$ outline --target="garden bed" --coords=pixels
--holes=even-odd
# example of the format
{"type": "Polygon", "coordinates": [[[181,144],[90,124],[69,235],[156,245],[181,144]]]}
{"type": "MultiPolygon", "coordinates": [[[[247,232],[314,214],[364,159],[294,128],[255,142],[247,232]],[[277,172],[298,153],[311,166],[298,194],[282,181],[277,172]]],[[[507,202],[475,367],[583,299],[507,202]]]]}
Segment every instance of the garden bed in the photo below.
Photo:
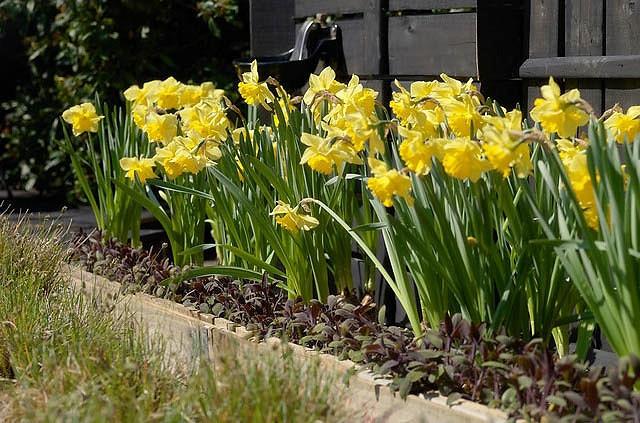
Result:
{"type": "MultiPolygon", "coordinates": [[[[213,360],[216,344],[227,341],[236,342],[258,354],[265,349],[282,348],[282,340],[273,336],[257,343],[252,340],[253,332],[224,318],[217,318],[210,314],[201,313],[177,303],[142,293],[124,294],[122,285],[72,266],[68,268],[70,282],[88,294],[97,296],[108,305],[113,305],[117,311],[125,308],[143,324],[151,337],[162,337],[166,343],[166,353],[177,362],[196,364],[200,359],[213,360]]],[[[361,410],[363,418],[371,418],[377,421],[392,421],[396,422],[411,421],[438,422],[497,422],[506,421],[507,417],[504,413],[464,399],[456,399],[451,405],[447,405],[448,399],[442,395],[425,396],[410,395],[404,400],[393,394],[385,385],[389,382],[375,377],[370,371],[359,369],[356,364],[348,360],[338,360],[335,356],[317,352],[289,342],[287,346],[302,360],[308,357],[318,357],[326,368],[343,374],[348,384],[347,397],[353,410],[361,410]]]]}

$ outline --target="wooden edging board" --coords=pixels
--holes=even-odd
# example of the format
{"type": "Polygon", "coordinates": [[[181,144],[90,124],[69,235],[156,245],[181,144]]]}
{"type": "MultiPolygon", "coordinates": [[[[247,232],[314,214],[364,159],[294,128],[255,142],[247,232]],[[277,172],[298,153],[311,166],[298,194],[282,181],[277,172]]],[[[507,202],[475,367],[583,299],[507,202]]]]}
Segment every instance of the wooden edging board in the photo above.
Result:
{"type": "MultiPolygon", "coordinates": [[[[194,363],[215,358],[216,346],[225,341],[241,343],[244,348],[250,348],[256,352],[282,347],[283,340],[272,338],[259,342],[252,340],[252,333],[228,320],[197,312],[177,303],[142,293],[123,294],[122,285],[69,265],[67,272],[70,285],[88,296],[106,304],[112,305],[114,310],[125,312],[140,323],[151,340],[161,340],[169,357],[173,357],[184,363],[194,363]]],[[[342,390],[349,407],[358,413],[361,421],[392,422],[459,423],[494,423],[507,421],[506,413],[466,400],[457,400],[451,407],[446,404],[448,398],[438,395],[428,397],[411,395],[404,400],[392,393],[383,380],[375,378],[369,370],[359,370],[356,364],[347,360],[340,361],[334,356],[317,352],[292,343],[287,343],[295,356],[302,360],[311,357],[319,358],[324,368],[348,379],[348,388],[342,390]]]]}

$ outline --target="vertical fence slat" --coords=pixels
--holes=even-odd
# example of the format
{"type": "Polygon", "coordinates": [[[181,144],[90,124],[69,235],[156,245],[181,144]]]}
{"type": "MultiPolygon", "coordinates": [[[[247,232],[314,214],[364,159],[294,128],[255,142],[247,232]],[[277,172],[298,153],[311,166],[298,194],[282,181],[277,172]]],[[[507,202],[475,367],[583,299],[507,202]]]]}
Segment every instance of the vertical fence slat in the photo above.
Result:
{"type": "MultiPolygon", "coordinates": [[[[604,54],[603,30],[604,18],[604,5],[602,0],[592,0],[588,1],[578,0],[565,0],[565,56],[600,56],[604,54]]],[[[602,110],[603,98],[602,80],[597,79],[567,80],[566,89],[576,88],[580,89],[583,98],[591,104],[596,114],[600,114],[602,110]]]]}
{"type": "MultiPolygon", "coordinates": [[[[545,58],[558,56],[558,25],[560,13],[559,6],[559,0],[531,0],[530,7],[529,53],[529,58],[545,58]]],[[[527,110],[532,109],[534,100],[539,96],[539,87],[546,81],[542,80],[531,79],[527,81],[527,110]]]]}
{"type": "MultiPolygon", "coordinates": [[[[640,54],[640,4],[633,0],[607,0],[606,21],[606,55],[619,55],[640,54]]],[[[606,80],[605,85],[605,107],[608,108],[619,102],[625,108],[631,105],[640,103],[640,74],[637,79],[606,80]]]]}

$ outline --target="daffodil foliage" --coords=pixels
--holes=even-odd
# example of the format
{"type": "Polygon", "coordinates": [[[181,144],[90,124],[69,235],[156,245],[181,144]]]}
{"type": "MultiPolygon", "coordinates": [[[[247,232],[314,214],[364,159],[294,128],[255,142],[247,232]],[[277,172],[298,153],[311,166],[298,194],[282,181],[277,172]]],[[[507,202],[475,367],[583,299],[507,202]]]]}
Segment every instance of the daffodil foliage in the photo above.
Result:
{"type": "MultiPolygon", "coordinates": [[[[352,252],[355,245],[363,255],[364,291],[371,292],[377,273],[397,296],[417,336],[428,326],[436,327],[446,315],[458,312],[473,322],[486,322],[489,329],[505,328],[510,334],[556,342],[560,354],[568,352],[568,324],[580,321],[578,352],[584,354],[594,320],[601,325],[618,351],[639,353],[638,331],[622,332],[640,314],[638,276],[638,144],[632,144],[640,133],[640,107],[614,108],[598,118],[576,89],[564,93],[551,77],[530,113],[534,125],[529,124],[519,109],[508,110],[483,97],[473,80],[459,81],[442,74],[440,80],[413,82],[408,88],[396,82],[389,109],[379,102],[377,91],[364,87],[356,74],[348,81],[338,81],[331,67],[309,77],[308,89],[298,98],[252,64],[237,86],[248,108],[245,115],[211,84],[189,85],[170,78],[129,88],[124,92],[130,112],[126,119],[150,148],[104,148],[120,166],[98,178],[100,184],[113,186],[153,213],[167,231],[176,264],[202,264],[202,249],[216,248],[218,264],[185,272],[184,277],[218,273],[253,278],[265,271],[294,297],[325,299],[330,293],[353,291],[352,252]],[[380,240],[385,244],[391,267],[384,266],[375,254],[380,240]],[[216,244],[202,245],[204,230],[210,230],[216,244]]],[[[63,116],[77,136],[102,130],[108,122],[88,103],[67,110],[63,116]]],[[[93,159],[93,170],[98,172],[99,159],[93,159]]],[[[139,143],[130,137],[120,143],[139,143]]]]}

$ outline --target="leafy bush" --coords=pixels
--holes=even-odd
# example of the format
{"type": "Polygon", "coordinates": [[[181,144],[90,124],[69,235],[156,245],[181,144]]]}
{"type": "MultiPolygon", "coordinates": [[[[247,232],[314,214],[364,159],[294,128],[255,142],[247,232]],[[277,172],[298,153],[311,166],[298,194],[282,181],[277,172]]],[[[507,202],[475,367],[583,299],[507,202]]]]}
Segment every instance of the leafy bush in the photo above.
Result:
{"type": "Polygon", "coordinates": [[[137,81],[165,77],[170,73],[185,80],[213,80],[219,86],[228,85],[234,78],[230,60],[240,55],[248,46],[247,32],[243,29],[247,18],[235,0],[184,1],[172,0],[152,1],[126,0],[118,1],[96,0],[0,0],[0,39],[7,50],[4,56],[9,62],[5,67],[13,72],[0,87],[0,185],[44,191],[67,189],[72,182],[68,162],[58,143],[61,133],[56,119],[61,109],[93,98],[94,92],[99,91],[104,100],[113,102],[122,90],[137,81]]]}

